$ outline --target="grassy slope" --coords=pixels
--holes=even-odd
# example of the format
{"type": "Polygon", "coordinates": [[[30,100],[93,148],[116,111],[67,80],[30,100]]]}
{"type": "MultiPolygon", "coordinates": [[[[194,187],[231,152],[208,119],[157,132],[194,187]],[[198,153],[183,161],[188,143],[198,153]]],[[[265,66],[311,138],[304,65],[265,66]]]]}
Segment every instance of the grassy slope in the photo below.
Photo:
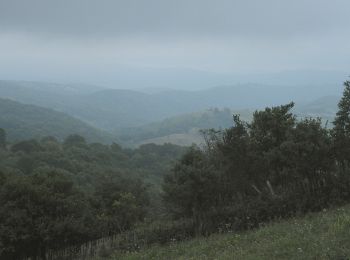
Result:
{"type": "Polygon", "coordinates": [[[120,256],[116,255],[113,259],[340,259],[349,259],[350,255],[350,206],[314,214],[310,214],[303,218],[297,218],[277,223],[273,223],[260,229],[238,234],[213,235],[207,238],[200,238],[185,242],[176,243],[165,247],[155,246],[138,253],[132,253],[120,256]]]}

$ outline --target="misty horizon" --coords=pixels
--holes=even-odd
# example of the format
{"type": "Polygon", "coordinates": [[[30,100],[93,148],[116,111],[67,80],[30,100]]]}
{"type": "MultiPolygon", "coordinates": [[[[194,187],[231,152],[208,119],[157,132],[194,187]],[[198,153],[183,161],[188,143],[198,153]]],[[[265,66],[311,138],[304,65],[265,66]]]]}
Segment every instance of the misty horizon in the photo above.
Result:
{"type": "Polygon", "coordinates": [[[350,65],[349,29],[347,15],[350,5],[349,1],[294,1],[290,3],[272,0],[262,2],[256,1],[181,1],[176,2],[155,0],[145,2],[139,1],[69,1],[49,2],[41,0],[30,1],[4,0],[0,2],[0,73],[0,79],[90,84],[112,88],[129,89],[158,88],[197,89],[242,83],[255,83],[288,85],[317,83],[317,77],[326,84],[339,84],[347,77],[350,65]],[[280,78],[281,73],[295,75],[296,81],[283,83],[288,77],[280,78]]]}

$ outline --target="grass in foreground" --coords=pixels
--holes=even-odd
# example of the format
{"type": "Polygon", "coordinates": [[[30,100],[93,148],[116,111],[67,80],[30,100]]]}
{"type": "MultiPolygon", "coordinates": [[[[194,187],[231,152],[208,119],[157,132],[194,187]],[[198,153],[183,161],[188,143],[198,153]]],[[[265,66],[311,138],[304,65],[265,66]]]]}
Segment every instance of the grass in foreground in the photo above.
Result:
{"type": "Polygon", "coordinates": [[[308,215],[302,218],[295,218],[277,223],[273,223],[257,230],[236,234],[213,235],[207,238],[199,238],[188,241],[180,242],[165,246],[154,246],[139,252],[130,253],[119,255],[115,255],[111,259],[206,259],[317,259],[328,259],[341,260],[350,259],[350,205],[342,208],[308,215]]]}

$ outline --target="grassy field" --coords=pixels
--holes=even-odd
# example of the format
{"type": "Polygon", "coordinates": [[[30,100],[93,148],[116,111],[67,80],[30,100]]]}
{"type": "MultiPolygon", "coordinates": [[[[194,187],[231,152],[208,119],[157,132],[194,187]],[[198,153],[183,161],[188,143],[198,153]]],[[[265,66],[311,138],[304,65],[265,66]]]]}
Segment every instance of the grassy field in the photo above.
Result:
{"type": "Polygon", "coordinates": [[[175,243],[164,247],[156,246],[149,248],[139,252],[120,255],[116,254],[111,259],[204,259],[317,259],[328,259],[341,260],[350,259],[350,206],[345,207],[308,215],[302,218],[295,218],[275,223],[270,224],[257,230],[236,234],[213,235],[207,238],[199,238],[188,241],[175,243]]]}

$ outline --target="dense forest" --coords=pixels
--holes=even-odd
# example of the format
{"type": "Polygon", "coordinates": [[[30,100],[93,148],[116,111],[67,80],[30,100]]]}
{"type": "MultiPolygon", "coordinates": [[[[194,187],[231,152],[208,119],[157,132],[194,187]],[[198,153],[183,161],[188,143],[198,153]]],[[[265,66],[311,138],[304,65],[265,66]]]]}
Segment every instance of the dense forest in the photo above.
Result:
{"type": "Polygon", "coordinates": [[[125,149],[116,144],[104,145],[97,143],[88,144],[83,137],[76,135],[69,136],[62,143],[51,137],[47,137],[40,140],[26,140],[6,145],[6,132],[1,129],[0,134],[1,147],[0,156],[0,236],[0,259],[18,259],[31,256],[44,258],[48,249],[58,249],[128,230],[136,223],[155,215],[159,206],[159,194],[158,189],[163,175],[169,172],[174,160],[184,154],[185,148],[168,144],[163,146],[151,145],[145,145],[135,150],[125,149]]]}
{"type": "MultiPolygon", "coordinates": [[[[143,246],[155,243],[165,243],[218,232],[233,232],[255,228],[275,219],[286,218],[350,202],[350,149],[350,82],[347,80],[332,127],[324,124],[320,118],[301,118],[292,113],[294,103],[271,107],[255,111],[250,122],[243,121],[239,115],[233,115],[233,126],[225,129],[210,129],[201,131],[206,145],[187,148],[169,144],[160,145],[150,144],[134,149],[126,149],[117,144],[107,145],[96,143],[88,143],[81,135],[70,135],[62,141],[52,137],[11,142],[6,141],[6,131],[0,130],[0,204],[0,255],[2,259],[19,259],[27,257],[55,258],[55,253],[71,247],[78,249],[74,253],[79,254],[81,245],[103,238],[109,241],[108,246],[110,250],[136,250],[143,246]]],[[[98,250],[101,256],[109,255],[105,245],[98,250]]]]}

